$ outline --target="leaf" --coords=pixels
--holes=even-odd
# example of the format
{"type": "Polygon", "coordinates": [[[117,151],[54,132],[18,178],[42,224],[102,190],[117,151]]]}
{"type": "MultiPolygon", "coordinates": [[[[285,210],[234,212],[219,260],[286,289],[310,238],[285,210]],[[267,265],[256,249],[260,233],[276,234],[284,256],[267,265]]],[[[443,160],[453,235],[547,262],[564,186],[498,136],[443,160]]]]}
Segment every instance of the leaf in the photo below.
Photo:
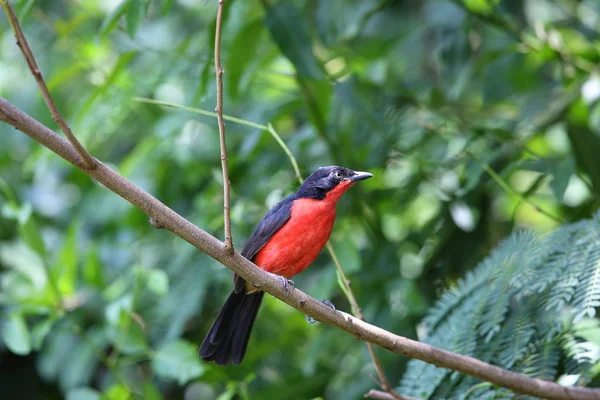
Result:
{"type": "Polygon", "coordinates": [[[17,221],[21,225],[27,222],[27,220],[32,216],[33,208],[30,203],[25,203],[20,206],[12,202],[8,203],[3,205],[2,208],[2,216],[8,219],[13,219],[17,221]]]}
{"type": "Polygon", "coordinates": [[[159,389],[150,381],[147,381],[149,382],[144,383],[143,389],[143,393],[142,398],[145,400],[160,400],[164,399],[159,389]]]}
{"type": "Polygon", "coordinates": [[[169,284],[169,279],[167,274],[163,270],[157,269],[153,269],[148,272],[147,282],[147,286],[149,290],[160,296],[164,295],[168,292],[169,284]]]}
{"type": "Polygon", "coordinates": [[[99,400],[101,395],[100,393],[93,389],[88,387],[81,387],[73,389],[68,391],[66,396],[66,400],[99,400]]]}
{"type": "Polygon", "coordinates": [[[251,21],[243,26],[236,34],[230,47],[237,50],[230,53],[225,63],[225,69],[227,80],[228,95],[233,98],[237,97],[241,81],[250,64],[253,60],[257,49],[261,42],[260,37],[263,31],[263,21],[259,19],[251,21]]]}
{"type": "Polygon", "coordinates": [[[118,349],[125,354],[131,354],[142,353],[146,351],[148,347],[146,340],[144,331],[138,322],[126,310],[121,309],[118,322],[117,324],[106,325],[106,333],[108,338],[114,345],[118,349]]]}
{"type": "Polygon", "coordinates": [[[38,227],[33,215],[29,215],[26,221],[20,222],[19,227],[19,231],[22,237],[26,244],[44,260],[46,256],[46,251],[45,244],[41,235],[38,227]]]}
{"type": "Polygon", "coordinates": [[[152,362],[152,367],[156,374],[162,377],[167,378],[175,379],[182,385],[189,381],[203,375],[204,369],[197,354],[197,350],[195,346],[185,340],[179,339],[168,344],[160,348],[154,355],[152,362]]]}
{"type": "Polygon", "coordinates": [[[551,169],[551,172],[553,176],[553,180],[550,182],[550,186],[555,196],[558,200],[562,201],[565,192],[568,186],[571,176],[575,171],[575,165],[574,161],[572,157],[567,157],[558,163],[554,163],[551,169]]]}
{"type": "Polygon", "coordinates": [[[122,384],[115,384],[103,393],[101,400],[131,400],[132,396],[130,392],[127,387],[122,384]]]}
{"type": "Polygon", "coordinates": [[[82,277],[84,281],[88,284],[93,287],[100,288],[104,287],[105,282],[103,268],[98,254],[98,250],[97,246],[92,246],[89,250],[82,268],[82,277]]]}
{"type": "Polygon", "coordinates": [[[60,292],[64,294],[72,294],[75,290],[77,275],[77,270],[78,252],[77,245],[78,233],[80,230],[80,225],[77,220],[71,222],[62,247],[59,254],[57,262],[57,268],[55,271],[57,278],[57,284],[60,292]]]}
{"type": "Polygon", "coordinates": [[[148,7],[150,3],[146,0],[129,0],[128,3],[126,16],[127,26],[127,31],[129,36],[133,39],[135,36],[139,27],[140,22],[144,17],[148,7]]]}
{"type": "Polygon", "coordinates": [[[593,189],[596,194],[600,194],[600,163],[597,162],[597,155],[600,154],[600,138],[589,128],[588,124],[589,110],[582,100],[578,100],[571,108],[569,114],[569,122],[567,128],[568,135],[574,150],[577,163],[591,178],[593,189]]]}
{"type": "Polygon", "coordinates": [[[321,65],[313,54],[312,47],[312,41],[308,24],[299,9],[288,2],[283,2],[267,8],[265,20],[265,25],[270,32],[274,40],[279,47],[281,51],[294,65],[298,74],[306,78],[311,78],[317,80],[321,80],[325,78],[325,74],[321,65]]]}
{"type": "Polygon", "coordinates": [[[2,334],[3,341],[11,352],[18,355],[26,355],[30,353],[32,348],[30,334],[24,318],[21,314],[15,313],[8,316],[3,325],[2,334]]]}
{"type": "Polygon", "coordinates": [[[119,20],[127,11],[129,5],[129,1],[123,1],[120,5],[111,12],[104,20],[100,28],[99,33],[100,36],[104,36],[108,35],[111,31],[115,29],[119,20]]]}
{"type": "MultiPolygon", "coordinates": [[[[487,14],[489,13],[493,10],[493,6],[489,0],[464,0],[464,5],[471,11],[478,13],[487,14]]],[[[458,0],[461,1],[463,0],[458,0]]]]}
{"type": "Polygon", "coordinates": [[[44,341],[46,337],[50,332],[56,320],[54,317],[49,317],[35,324],[32,329],[31,334],[31,342],[33,350],[40,350],[44,341]]]}

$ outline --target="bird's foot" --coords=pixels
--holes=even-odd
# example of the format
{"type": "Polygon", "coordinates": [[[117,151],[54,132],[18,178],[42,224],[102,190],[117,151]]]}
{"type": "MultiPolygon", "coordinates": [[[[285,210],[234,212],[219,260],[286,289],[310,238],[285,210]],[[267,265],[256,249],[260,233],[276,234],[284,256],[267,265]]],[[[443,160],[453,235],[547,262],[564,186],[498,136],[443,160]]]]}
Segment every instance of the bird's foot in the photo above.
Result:
{"type": "Polygon", "coordinates": [[[293,280],[288,279],[284,276],[272,273],[269,273],[280,280],[284,289],[287,295],[290,291],[291,290],[295,288],[295,284],[293,280]]]}
{"type": "Polygon", "coordinates": [[[336,311],[336,308],[332,302],[326,299],[321,301],[322,303],[332,309],[332,311],[336,311]]]}
{"type": "MultiPolygon", "coordinates": [[[[323,304],[330,308],[335,312],[336,311],[336,307],[334,305],[331,301],[325,299],[321,301],[323,304]]],[[[308,322],[309,324],[313,324],[318,321],[307,315],[305,317],[306,322],[308,322]]]]}

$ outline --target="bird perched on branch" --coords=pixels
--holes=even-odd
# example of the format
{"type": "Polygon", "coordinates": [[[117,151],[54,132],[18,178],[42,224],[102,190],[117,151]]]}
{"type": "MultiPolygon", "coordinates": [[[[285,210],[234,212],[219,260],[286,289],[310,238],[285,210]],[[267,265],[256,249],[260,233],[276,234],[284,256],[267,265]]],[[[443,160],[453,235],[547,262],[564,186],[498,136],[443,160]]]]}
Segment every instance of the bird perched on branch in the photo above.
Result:
{"type": "MultiPolygon", "coordinates": [[[[341,196],[358,181],[373,177],[370,173],[354,171],[347,168],[336,166],[320,167],[310,175],[296,192],[275,205],[266,215],[254,230],[241,254],[265,271],[284,277],[284,283],[311,265],[325,245],[331,234],[336,215],[336,205],[341,196]]],[[[220,365],[241,363],[245,354],[253,325],[263,298],[264,292],[251,285],[238,275],[234,275],[234,287],[198,351],[204,361],[214,361],[220,365]]]]}

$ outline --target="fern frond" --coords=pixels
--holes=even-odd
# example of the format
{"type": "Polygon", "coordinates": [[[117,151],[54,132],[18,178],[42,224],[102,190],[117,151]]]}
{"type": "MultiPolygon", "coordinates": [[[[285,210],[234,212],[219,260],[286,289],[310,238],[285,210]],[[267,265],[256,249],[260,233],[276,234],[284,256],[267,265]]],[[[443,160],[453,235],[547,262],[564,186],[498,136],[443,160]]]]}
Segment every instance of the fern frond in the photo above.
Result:
{"type": "MultiPolygon", "coordinates": [[[[428,337],[425,342],[437,347],[456,352],[461,350],[474,351],[476,335],[471,334],[477,331],[477,326],[479,319],[473,312],[471,304],[467,303],[463,303],[457,308],[454,311],[432,336],[428,337]]],[[[430,397],[447,376],[450,370],[437,367],[419,360],[413,360],[408,363],[407,370],[400,384],[400,391],[403,395],[425,399],[430,397]],[[426,386],[421,384],[425,381],[429,383],[426,386]]],[[[480,290],[474,293],[478,303],[483,303],[486,294],[484,290],[480,290]]]]}
{"type": "Polygon", "coordinates": [[[528,353],[518,365],[516,370],[522,374],[547,380],[553,380],[556,375],[560,357],[560,353],[557,345],[558,339],[546,341],[544,340],[539,340],[529,345],[527,349],[528,353]]]}
{"type": "Polygon", "coordinates": [[[474,271],[467,272],[466,277],[458,281],[457,285],[444,292],[441,297],[432,308],[427,316],[423,320],[423,324],[430,330],[434,330],[443,319],[448,317],[453,310],[470,294],[476,289],[485,283],[489,277],[490,272],[495,266],[493,263],[486,260],[478,265],[474,271]]]}
{"type": "Polygon", "coordinates": [[[509,317],[502,329],[502,334],[499,340],[499,351],[495,359],[498,365],[508,369],[512,368],[527,352],[527,345],[531,340],[536,330],[536,328],[531,318],[530,308],[525,304],[521,304],[518,310],[509,317]]]}
{"type": "MultiPolygon", "coordinates": [[[[586,224],[582,232],[577,233],[571,247],[565,256],[568,256],[566,267],[559,281],[551,289],[546,300],[546,306],[547,310],[554,310],[558,311],[571,304],[574,299],[575,293],[583,289],[587,291],[588,288],[580,284],[582,279],[586,274],[586,270],[590,268],[594,268],[597,260],[599,251],[598,234],[598,226],[595,224],[586,224]]],[[[599,288],[590,290],[593,297],[599,288]]],[[[577,304],[581,307],[585,307],[585,304],[577,304]]]]}
{"type": "MultiPolygon", "coordinates": [[[[507,239],[458,284],[443,295],[423,321],[429,330],[426,342],[449,350],[471,355],[481,360],[494,363],[528,375],[554,381],[560,372],[575,377],[578,384],[587,383],[600,368],[600,346],[578,336],[572,324],[585,316],[594,316],[596,307],[600,307],[600,211],[593,219],[564,226],[550,234],[539,237],[530,232],[517,232],[507,239]]],[[[400,392],[413,397],[443,399],[521,398],[510,392],[484,383],[474,378],[440,369],[419,361],[410,361],[401,382],[400,392]]]]}

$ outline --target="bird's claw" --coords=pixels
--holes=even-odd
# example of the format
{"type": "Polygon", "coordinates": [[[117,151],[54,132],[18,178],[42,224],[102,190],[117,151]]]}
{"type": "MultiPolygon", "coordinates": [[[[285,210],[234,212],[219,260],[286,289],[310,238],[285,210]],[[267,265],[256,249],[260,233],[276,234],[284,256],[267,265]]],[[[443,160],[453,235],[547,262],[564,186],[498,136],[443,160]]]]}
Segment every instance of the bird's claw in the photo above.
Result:
{"type": "Polygon", "coordinates": [[[279,279],[282,283],[282,285],[287,295],[290,291],[291,290],[295,288],[295,284],[293,280],[288,279],[284,276],[271,273],[273,275],[279,279]]]}
{"type": "MultiPolygon", "coordinates": [[[[321,301],[322,303],[334,311],[336,311],[336,309],[334,305],[331,301],[325,299],[321,301]]],[[[305,317],[306,322],[310,324],[313,324],[318,321],[307,315],[305,317]]]]}
{"type": "Polygon", "coordinates": [[[326,299],[321,301],[322,303],[332,309],[332,311],[336,311],[336,308],[332,302],[326,299]]]}

